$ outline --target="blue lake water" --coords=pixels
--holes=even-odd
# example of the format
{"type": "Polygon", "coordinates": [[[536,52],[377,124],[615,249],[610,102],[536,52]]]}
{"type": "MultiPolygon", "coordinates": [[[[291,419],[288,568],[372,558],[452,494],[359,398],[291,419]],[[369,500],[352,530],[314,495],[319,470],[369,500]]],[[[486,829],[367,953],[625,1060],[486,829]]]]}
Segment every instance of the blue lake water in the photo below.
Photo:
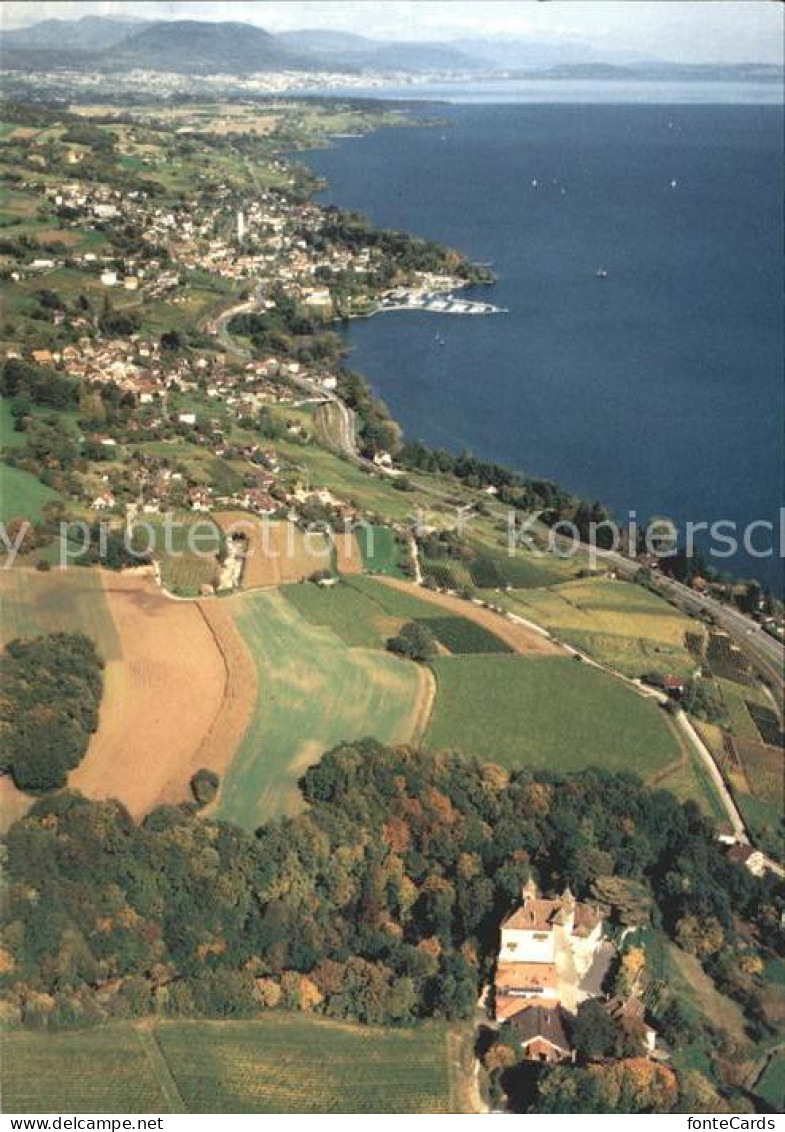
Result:
{"type": "MultiPolygon", "coordinates": [[[[463,105],[438,107],[444,126],[383,130],[305,155],[308,165],[331,182],[324,200],[364,212],[378,225],[403,228],[452,245],[476,260],[493,262],[499,281],[476,295],[509,309],[510,314],[481,318],[395,312],[351,324],[351,366],[365,373],[410,437],[455,450],[465,448],[609,503],[620,515],[668,514],[678,521],[777,522],[782,494],[783,350],[782,285],[782,107],[770,105],[463,105]]],[[[741,555],[715,564],[777,585],[778,562],[741,555]]]]}

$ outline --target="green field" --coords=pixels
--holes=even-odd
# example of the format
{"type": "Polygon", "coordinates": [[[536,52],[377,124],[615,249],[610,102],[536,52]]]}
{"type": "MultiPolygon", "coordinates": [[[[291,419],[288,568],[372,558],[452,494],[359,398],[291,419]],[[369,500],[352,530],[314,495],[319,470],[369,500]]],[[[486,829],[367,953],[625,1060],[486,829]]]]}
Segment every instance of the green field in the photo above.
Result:
{"type": "Polygon", "coordinates": [[[511,653],[511,648],[483,626],[460,617],[449,616],[419,618],[419,623],[427,627],[439,643],[453,654],[511,653]]]}
{"type": "Polygon", "coordinates": [[[432,663],[438,686],[436,705],[425,743],[432,750],[454,749],[511,767],[526,765],[568,773],[595,765],[612,771],[631,770],[646,778],[674,762],[679,756],[679,747],[658,706],[599,670],[569,658],[508,656],[441,657],[432,663]]]}
{"type": "Polygon", "coordinates": [[[272,1013],[252,1022],[160,1022],[145,1028],[119,1024],[61,1034],[17,1032],[4,1035],[3,1096],[6,1113],[88,1112],[93,1114],[190,1112],[195,1113],[456,1113],[452,1063],[456,1044],[446,1026],[429,1025],[413,1030],[373,1029],[304,1016],[272,1013]]]}
{"type": "Polygon", "coordinates": [[[280,591],[297,610],[305,620],[316,626],[321,626],[332,631],[349,647],[372,648],[383,647],[385,640],[396,633],[403,621],[386,613],[374,600],[348,581],[343,581],[334,587],[320,587],[311,583],[304,583],[282,587],[280,591]]]}
{"type": "Polygon", "coordinates": [[[388,527],[358,525],[355,532],[366,569],[374,573],[403,577],[400,568],[400,550],[393,531],[388,527]]]}
{"type": "Polygon", "coordinates": [[[120,646],[116,630],[101,583],[101,576],[96,570],[73,567],[67,570],[55,570],[45,573],[30,569],[0,570],[0,642],[5,643],[17,637],[37,635],[54,632],[82,632],[93,639],[102,658],[106,661],[120,656],[120,646]]]}
{"type": "Polygon", "coordinates": [[[306,583],[283,587],[281,591],[304,618],[313,624],[328,628],[351,647],[381,648],[406,620],[415,620],[427,626],[439,642],[452,653],[478,653],[509,652],[509,647],[483,627],[460,616],[449,612],[435,617],[433,605],[413,595],[403,594],[369,578],[354,577],[329,588],[306,583]]]}
{"type": "Polygon", "coordinates": [[[253,591],[230,599],[232,612],[254,658],[258,676],[258,694],[253,720],[224,780],[217,814],[252,830],[272,816],[297,810],[300,803],[297,782],[305,769],[336,743],[371,735],[383,742],[408,742],[413,736],[414,718],[424,677],[415,665],[373,649],[350,648],[331,630],[311,623],[279,591],[253,591]]]}
{"type": "Polygon", "coordinates": [[[59,497],[56,492],[42,483],[29,473],[0,462],[0,521],[7,523],[14,518],[24,518],[31,522],[38,522],[43,516],[43,508],[46,503],[59,497]]]}
{"type": "MultiPolygon", "coordinates": [[[[397,589],[368,577],[358,576],[352,578],[350,582],[351,587],[372,601],[376,607],[386,615],[400,621],[417,620],[433,617],[436,609],[433,604],[413,593],[397,589]]],[[[457,619],[463,620],[458,614],[452,615],[449,611],[439,610],[438,616],[443,617],[453,616],[457,619]]]]}

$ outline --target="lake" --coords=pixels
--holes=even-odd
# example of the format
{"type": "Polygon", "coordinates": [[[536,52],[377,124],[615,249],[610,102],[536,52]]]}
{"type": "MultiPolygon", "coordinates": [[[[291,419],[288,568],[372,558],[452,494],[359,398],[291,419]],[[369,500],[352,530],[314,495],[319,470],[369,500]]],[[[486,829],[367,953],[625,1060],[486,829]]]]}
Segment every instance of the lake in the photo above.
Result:
{"type": "MultiPolygon", "coordinates": [[[[782,491],[782,107],[772,105],[466,104],[428,108],[442,120],[434,127],[385,129],[303,157],[331,186],[321,199],[364,212],[378,225],[405,229],[452,245],[479,262],[492,261],[499,281],[475,294],[509,310],[510,314],[476,318],[405,312],[354,322],[348,332],[352,367],[364,373],[411,437],[455,451],[466,448],[610,504],[619,516],[668,514],[680,523],[728,520],[742,526],[756,520],[777,523],[782,491]]],[[[741,554],[714,564],[777,585],[779,561],[741,554]]],[[[758,543],[771,542],[760,528],[758,543]]]]}

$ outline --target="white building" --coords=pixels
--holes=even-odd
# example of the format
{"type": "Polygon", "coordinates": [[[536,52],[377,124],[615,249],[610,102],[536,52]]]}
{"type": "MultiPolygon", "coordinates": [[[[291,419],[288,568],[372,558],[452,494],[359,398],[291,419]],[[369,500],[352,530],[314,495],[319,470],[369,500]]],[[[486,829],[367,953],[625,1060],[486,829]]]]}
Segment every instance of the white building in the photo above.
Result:
{"type": "Polygon", "coordinates": [[[532,880],[522,890],[522,904],[501,924],[501,938],[495,983],[496,1017],[501,1020],[511,1017],[529,1003],[536,1002],[555,1005],[560,999],[560,985],[577,986],[586,975],[603,941],[603,920],[598,908],[577,902],[568,888],[558,899],[542,898],[532,880]]]}

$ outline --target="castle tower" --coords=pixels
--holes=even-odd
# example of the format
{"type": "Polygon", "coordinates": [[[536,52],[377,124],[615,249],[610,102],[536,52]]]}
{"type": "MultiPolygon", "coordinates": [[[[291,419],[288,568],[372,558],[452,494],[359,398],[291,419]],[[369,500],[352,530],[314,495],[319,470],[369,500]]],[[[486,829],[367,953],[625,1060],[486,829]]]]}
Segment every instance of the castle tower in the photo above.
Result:
{"type": "Polygon", "coordinates": [[[527,899],[533,899],[537,897],[540,892],[532,874],[531,873],[525,885],[522,886],[521,893],[522,899],[525,903],[527,899]]]}

